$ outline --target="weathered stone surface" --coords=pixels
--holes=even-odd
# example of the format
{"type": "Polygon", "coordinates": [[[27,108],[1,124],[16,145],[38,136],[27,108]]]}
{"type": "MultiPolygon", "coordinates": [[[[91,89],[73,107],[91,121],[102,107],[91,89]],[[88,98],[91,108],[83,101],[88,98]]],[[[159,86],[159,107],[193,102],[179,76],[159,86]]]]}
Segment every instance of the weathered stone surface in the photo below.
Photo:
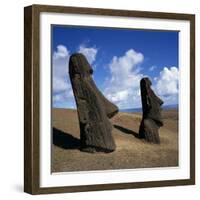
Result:
{"type": "Polygon", "coordinates": [[[143,117],[140,126],[139,132],[139,136],[140,138],[144,138],[149,142],[156,143],[160,143],[159,133],[158,131],[161,126],[163,126],[163,122],[161,112],[161,106],[163,103],[163,101],[158,97],[156,95],[152,89],[151,88],[151,82],[148,77],[141,79],[140,85],[141,93],[142,106],[143,112],[143,117]]]}
{"type": "Polygon", "coordinates": [[[112,136],[112,125],[108,118],[110,118],[115,115],[118,111],[118,107],[108,101],[98,89],[95,84],[92,78],[93,70],[84,55],[79,53],[75,53],[70,57],[69,66],[69,73],[72,86],[76,102],[79,119],[80,131],[81,149],[82,151],[93,152],[100,151],[107,152],[111,152],[115,150],[116,146],[114,140],[112,136]]]}

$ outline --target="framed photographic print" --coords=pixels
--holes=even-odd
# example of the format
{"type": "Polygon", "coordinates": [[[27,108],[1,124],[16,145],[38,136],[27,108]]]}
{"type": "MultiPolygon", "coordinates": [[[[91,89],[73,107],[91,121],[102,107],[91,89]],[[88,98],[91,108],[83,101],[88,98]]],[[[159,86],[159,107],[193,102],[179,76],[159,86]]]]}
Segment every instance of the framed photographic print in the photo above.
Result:
{"type": "Polygon", "coordinates": [[[24,71],[25,78],[24,89],[25,93],[24,142],[24,191],[33,194],[87,191],[184,185],[190,185],[195,183],[195,15],[186,14],[117,10],[39,5],[32,5],[24,9],[24,71]]]}

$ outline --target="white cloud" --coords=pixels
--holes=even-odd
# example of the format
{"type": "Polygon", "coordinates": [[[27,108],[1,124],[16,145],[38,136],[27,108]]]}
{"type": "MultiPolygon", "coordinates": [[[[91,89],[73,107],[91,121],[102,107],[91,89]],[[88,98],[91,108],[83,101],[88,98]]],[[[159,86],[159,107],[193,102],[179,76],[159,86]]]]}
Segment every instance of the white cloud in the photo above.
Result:
{"type": "Polygon", "coordinates": [[[177,67],[173,67],[167,68],[169,67],[164,67],[162,71],[160,73],[159,77],[157,78],[157,82],[155,86],[156,90],[157,91],[159,95],[173,95],[178,93],[178,85],[179,75],[179,71],[177,67]]]}
{"type": "Polygon", "coordinates": [[[69,56],[69,52],[65,46],[63,45],[58,45],[57,48],[57,52],[56,50],[53,54],[53,58],[54,60],[62,58],[65,58],[69,56]]]}
{"type": "Polygon", "coordinates": [[[156,83],[154,86],[154,88],[156,92],[164,101],[165,105],[178,103],[178,99],[179,83],[179,71],[177,67],[173,66],[174,67],[164,67],[162,71],[160,73],[159,77],[156,77],[156,83]]]}
{"type": "Polygon", "coordinates": [[[71,104],[73,104],[74,100],[73,93],[70,82],[68,72],[68,66],[70,54],[69,50],[63,45],[59,45],[58,44],[57,49],[53,54],[53,105],[55,106],[63,104],[68,102],[71,104]]]}
{"type": "Polygon", "coordinates": [[[111,74],[111,76],[108,80],[108,77],[106,83],[106,89],[105,87],[104,93],[108,99],[115,103],[121,108],[128,108],[139,107],[141,106],[140,87],[140,81],[143,76],[140,72],[139,64],[143,62],[144,58],[143,54],[135,51],[136,50],[131,49],[127,51],[126,51],[124,55],[120,57],[114,56],[112,60],[109,65],[109,69],[111,74]]]}
{"type": "Polygon", "coordinates": [[[84,45],[80,45],[79,48],[78,52],[81,53],[86,56],[87,59],[90,64],[91,64],[95,61],[97,52],[98,52],[97,48],[91,47],[85,47],[84,45]]]}
{"type": "Polygon", "coordinates": [[[108,94],[107,96],[110,100],[114,102],[118,102],[126,100],[128,96],[128,91],[126,90],[122,91],[121,91],[114,93],[116,94],[108,94]]]}
{"type": "MultiPolygon", "coordinates": [[[[68,67],[70,55],[70,52],[65,45],[58,45],[55,52],[53,52],[53,105],[54,107],[66,105],[71,105],[71,107],[75,107],[75,102],[73,93],[69,76],[68,71],[68,67]]],[[[84,54],[88,60],[90,64],[94,62],[96,58],[97,50],[96,48],[84,47],[86,46],[80,45],[78,50],[79,52],[84,54]]]]}
{"type": "MultiPolygon", "coordinates": [[[[144,58],[143,54],[132,49],[130,49],[121,56],[114,56],[108,66],[109,68],[110,76],[105,78],[105,88],[103,92],[107,98],[119,106],[121,109],[126,108],[141,107],[140,85],[140,81],[144,76],[140,71],[140,64],[143,62],[144,58]]],[[[69,61],[70,53],[69,49],[63,45],[58,45],[56,50],[53,54],[53,106],[71,105],[71,107],[75,107],[75,102],[71,85],[68,72],[68,65],[69,61]]],[[[160,73],[158,77],[153,77],[154,83],[153,88],[157,94],[165,101],[165,105],[170,104],[177,103],[178,95],[178,87],[179,71],[177,67],[164,67],[160,73]]],[[[78,51],[84,54],[88,60],[90,64],[94,63],[98,50],[93,47],[85,47],[84,45],[80,45],[78,51]]],[[[151,70],[155,70],[155,66],[152,66],[151,70]]]]}

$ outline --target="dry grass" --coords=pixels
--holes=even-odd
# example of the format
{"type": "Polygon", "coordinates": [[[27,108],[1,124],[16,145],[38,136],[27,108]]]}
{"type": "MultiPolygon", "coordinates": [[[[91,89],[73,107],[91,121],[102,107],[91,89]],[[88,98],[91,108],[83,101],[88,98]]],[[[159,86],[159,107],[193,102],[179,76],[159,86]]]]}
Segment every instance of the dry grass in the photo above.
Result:
{"type": "Polygon", "coordinates": [[[112,132],[117,146],[116,152],[110,153],[101,153],[91,154],[79,151],[79,128],[77,114],[76,110],[64,109],[53,109],[54,144],[52,146],[52,171],[54,172],[95,170],[118,169],[146,168],[155,167],[178,166],[178,112],[175,110],[163,111],[164,122],[165,124],[160,130],[160,135],[161,143],[160,145],[148,143],[134,136],[137,135],[141,119],[141,114],[137,113],[118,113],[112,120],[114,127],[112,132]]]}

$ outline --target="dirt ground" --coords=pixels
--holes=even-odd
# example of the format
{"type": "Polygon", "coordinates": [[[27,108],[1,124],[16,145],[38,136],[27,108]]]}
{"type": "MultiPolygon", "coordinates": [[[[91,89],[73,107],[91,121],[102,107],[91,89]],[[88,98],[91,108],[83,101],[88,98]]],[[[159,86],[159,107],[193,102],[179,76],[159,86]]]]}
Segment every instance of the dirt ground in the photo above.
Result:
{"type": "Polygon", "coordinates": [[[79,151],[79,129],[78,118],[76,110],[64,109],[53,109],[52,115],[53,119],[52,123],[53,125],[52,164],[52,172],[84,171],[97,170],[120,169],[146,168],[157,167],[178,166],[178,114],[177,110],[163,111],[164,126],[160,128],[160,136],[161,144],[151,144],[137,138],[141,117],[141,113],[127,113],[119,112],[116,116],[112,118],[113,128],[112,134],[113,134],[117,147],[116,151],[109,153],[97,153],[93,154],[79,151]]]}

